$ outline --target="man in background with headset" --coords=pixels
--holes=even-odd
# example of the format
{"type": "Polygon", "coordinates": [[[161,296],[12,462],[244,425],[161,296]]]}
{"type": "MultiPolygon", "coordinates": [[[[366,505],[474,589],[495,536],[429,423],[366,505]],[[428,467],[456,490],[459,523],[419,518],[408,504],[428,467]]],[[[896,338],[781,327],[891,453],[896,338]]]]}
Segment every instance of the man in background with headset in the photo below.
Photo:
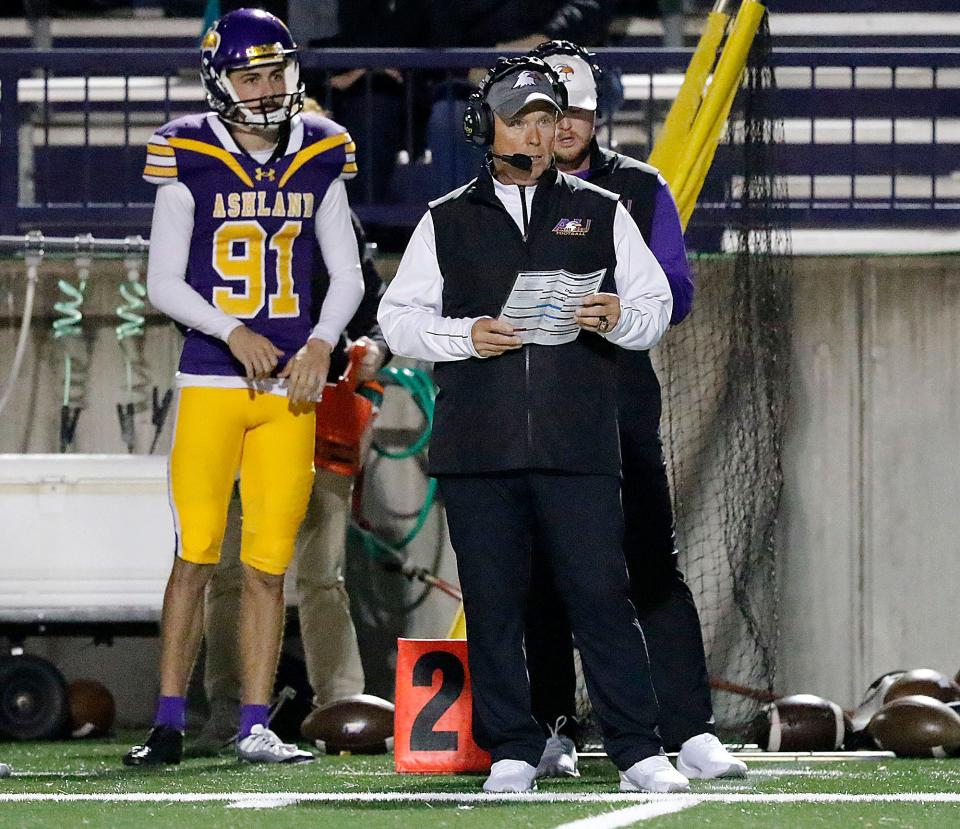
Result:
{"type": "MultiPolygon", "coordinates": [[[[624,549],[631,583],[631,595],[647,642],[652,676],[660,705],[660,734],[668,750],[679,750],[677,767],[685,776],[697,778],[744,777],[747,765],[726,751],[715,735],[714,718],[699,614],[677,562],[671,498],[660,436],[661,390],[647,350],[617,351],[619,424],[622,459],[622,495],[625,523],[624,549]]],[[[555,157],[558,169],[618,194],[665,272],[673,295],[672,326],[681,322],[691,310],[694,288],[687,260],[679,214],[666,182],[655,167],[598,146],[596,134],[600,69],[594,64],[592,55],[570,41],[554,40],[540,45],[530,53],[555,68],[568,93],[568,105],[558,123],[555,157]]],[[[539,768],[540,776],[576,775],[576,679],[568,624],[555,591],[546,556],[536,556],[526,639],[533,713],[551,735],[539,768]]]]}
{"type": "Polygon", "coordinates": [[[459,570],[468,628],[475,739],[491,753],[493,763],[485,792],[532,791],[546,740],[532,713],[523,647],[533,531],[541,538],[578,641],[607,752],[620,771],[620,788],[629,791],[686,791],[689,782],[665,759],[655,727],[658,715],[642,634],[628,596],[629,586],[623,562],[616,399],[616,350],[651,348],[669,324],[672,301],[668,282],[631,217],[613,194],[558,171],[552,166],[557,117],[567,108],[565,89],[552,69],[536,58],[501,59],[468,102],[463,125],[468,139],[490,149],[476,179],[433,203],[413,233],[396,275],[381,301],[379,320],[388,345],[395,353],[434,362],[438,393],[430,452],[430,473],[438,477],[459,570]],[[498,317],[519,275],[562,271],[571,279],[602,274],[598,292],[584,297],[575,312],[574,339],[555,345],[524,344],[517,330],[498,317]]]}

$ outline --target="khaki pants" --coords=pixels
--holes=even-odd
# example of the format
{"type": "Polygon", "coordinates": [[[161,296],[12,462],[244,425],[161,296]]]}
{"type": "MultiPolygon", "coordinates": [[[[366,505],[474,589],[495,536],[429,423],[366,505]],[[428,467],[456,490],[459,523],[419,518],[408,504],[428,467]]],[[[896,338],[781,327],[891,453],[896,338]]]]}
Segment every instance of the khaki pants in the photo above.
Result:
{"type": "MultiPolygon", "coordinates": [[[[316,706],[364,691],[364,676],[342,573],[353,480],[319,468],[316,475],[306,515],[297,538],[295,562],[300,625],[308,675],[316,706]]],[[[209,701],[238,701],[240,694],[239,658],[237,628],[242,580],[240,559],[241,511],[239,498],[234,494],[231,500],[221,556],[207,589],[205,612],[206,658],[205,669],[205,688],[209,701]]]]}

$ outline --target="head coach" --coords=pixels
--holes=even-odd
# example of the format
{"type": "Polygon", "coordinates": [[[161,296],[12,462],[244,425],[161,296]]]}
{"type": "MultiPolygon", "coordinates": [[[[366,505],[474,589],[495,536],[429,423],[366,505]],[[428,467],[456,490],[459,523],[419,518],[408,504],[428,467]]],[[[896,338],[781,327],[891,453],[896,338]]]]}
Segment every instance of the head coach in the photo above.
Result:
{"type": "Polygon", "coordinates": [[[389,347],[398,354],[436,362],[437,397],[429,469],[439,479],[464,597],[473,688],[475,739],[492,754],[493,766],[483,789],[493,792],[532,791],[545,739],[532,714],[524,651],[524,632],[533,532],[543,539],[583,660],[590,695],[602,726],[607,752],[619,769],[621,790],[684,791],[688,782],[665,759],[655,729],[658,713],[642,635],[631,603],[622,547],[623,527],[616,394],[615,348],[648,349],[658,341],[670,321],[672,302],[669,284],[633,220],[614,194],[557,171],[552,161],[557,119],[566,107],[566,91],[553,70],[538,58],[500,59],[470,99],[463,119],[467,139],[490,148],[477,178],[433,203],[415,230],[379,308],[379,320],[389,347]],[[575,277],[603,271],[598,293],[585,297],[575,313],[579,336],[561,345],[523,345],[511,325],[497,318],[519,274],[561,270],[575,277]]]}

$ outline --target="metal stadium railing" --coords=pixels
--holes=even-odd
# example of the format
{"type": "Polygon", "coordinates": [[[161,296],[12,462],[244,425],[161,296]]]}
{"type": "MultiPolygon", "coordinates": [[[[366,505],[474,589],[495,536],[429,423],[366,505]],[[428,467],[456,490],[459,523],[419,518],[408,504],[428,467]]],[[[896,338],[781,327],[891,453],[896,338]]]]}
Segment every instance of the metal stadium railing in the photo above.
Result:
{"type": "MultiPolygon", "coordinates": [[[[795,226],[960,226],[960,49],[782,49],[771,54],[778,88],[762,93],[757,105],[783,121],[782,140],[771,155],[783,183],[783,205],[795,226]]],[[[60,49],[36,50],[0,49],[0,233],[19,233],[34,228],[147,233],[153,189],[140,178],[144,143],[157,126],[178,115],[205,109],[194,50],[60,49]]],[[[361,173],[351,184],[351,201],[365,223],[409,227],[422,215],[426,201],[469,179],[461,163],[476,164],[459,137],[460,104],[468,88],[467,69],[491,65],[499,53],[489,50],[323,50],[303,54],[304,74],[320,102],[349,127],[358,144],[361,173]],[[330,77],[358,67],[370,70],[345,93],[330,82],[330,77]]],[[[690,54],[687,50],[601,49],[598,62],[621,80],[623,104],[602,129],[603,140],[638,158],[645,158],[679,85],[690,54]]],[[[734,120],[731,143],[721,145],[690,227],[723,227],[738,208],[738,134],[734,120]]]]}

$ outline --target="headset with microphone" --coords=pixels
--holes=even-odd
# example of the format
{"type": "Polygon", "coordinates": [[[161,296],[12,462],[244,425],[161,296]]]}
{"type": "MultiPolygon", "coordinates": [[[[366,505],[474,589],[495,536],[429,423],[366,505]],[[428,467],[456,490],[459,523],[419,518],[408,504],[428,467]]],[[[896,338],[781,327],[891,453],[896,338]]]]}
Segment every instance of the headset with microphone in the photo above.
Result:
{"type": "MultiPolygon", "coordinates": [[[[523,57],[500,58],[480,83],[477,89],[468,99],[463,118],[463,131],[467,141],[482,147],[489,147],[494,141],[494,118],[492,110],[486,99],[491,86],[503,78],[526,69],[538,72],[546,77],[550,83],[555,97],[563,110],[567,108],[567,91],[554,69],[538,57],[522,56],[523,57]]],[[[530,156],[521,154],[503,156],[491,153],[495,157],[505,161],[521,170],[529,172],[532,168],[534,162],[530,156]]]]}
{"type": "Polygon", "coordinates": [[[518,153],[510,155],[502,155],[489,151],[491,157],[504,161],[512,166],[517,168],[524,172],[530,172],[533,168],[533,157],[525,154],[518,153]]]}

